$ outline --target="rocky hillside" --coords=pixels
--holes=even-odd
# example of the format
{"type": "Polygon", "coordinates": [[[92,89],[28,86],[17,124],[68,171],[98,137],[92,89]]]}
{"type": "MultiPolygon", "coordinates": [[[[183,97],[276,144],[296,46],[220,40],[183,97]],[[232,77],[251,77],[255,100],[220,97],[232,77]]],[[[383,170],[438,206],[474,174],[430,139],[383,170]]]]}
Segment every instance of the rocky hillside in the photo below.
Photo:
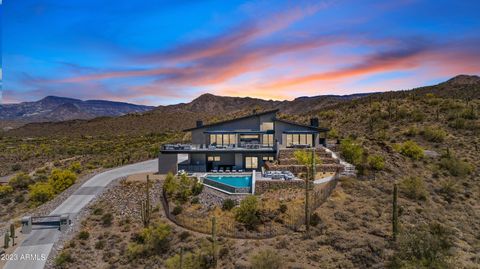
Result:
{"type": "Polygon", "coordinates": [[[5,121],[16,121],[25,123],[32,122],[53,122],[77,119],[91,119],[96,117],[105,116],[113,117],[133,113],[145,112],[153,108],[153,107],[116,102],[97,100],[90,100],[84,101],[76,99],[52,96],[48,96],[38,101],[32,102],[25,102],[17,104],[10,104],[0,105],[0,120],[5,121]]]}

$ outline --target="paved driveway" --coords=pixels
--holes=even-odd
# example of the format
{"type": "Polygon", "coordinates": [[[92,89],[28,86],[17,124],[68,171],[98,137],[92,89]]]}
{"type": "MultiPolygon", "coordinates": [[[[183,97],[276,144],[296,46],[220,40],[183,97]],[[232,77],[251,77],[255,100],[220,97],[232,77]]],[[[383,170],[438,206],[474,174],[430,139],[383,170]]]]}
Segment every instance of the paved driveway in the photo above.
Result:
{"type": "MultiPolygon", "coordinates": [[[[54,210],[50,213],[51,215],[68,213],[72,215],[76,214],[84,207],[111,182],[118,178],[137,173],[152,172],[158,171],[158,160],[157,159],[124,166],[113,169],[96,175],[87,181],[76,191],[54,210]]],[[[17,260],[10,261],[6,264],[5,269],[42,269],[45,265],[46,260],[54,243],[58,238],[60,232],[55,229],[45,229],[41,230],[33,230],[17,249],[14,251],[14,258],[17,260]]]]}

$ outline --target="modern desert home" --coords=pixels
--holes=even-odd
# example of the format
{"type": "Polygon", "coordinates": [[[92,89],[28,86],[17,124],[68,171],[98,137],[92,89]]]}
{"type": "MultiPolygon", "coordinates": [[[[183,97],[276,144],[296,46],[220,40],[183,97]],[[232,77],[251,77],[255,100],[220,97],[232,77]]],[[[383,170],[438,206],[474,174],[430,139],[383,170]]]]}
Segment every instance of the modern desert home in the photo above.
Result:
{"type": "Polygon", "coordinates": [[[320,128],[318,118],[312,118],[309,126],[277,118],[278,109],[259,113],[254,112],[251,115],[221,122],[205,125],[198,120],[195,127],[183,131],[191,133],[192,144],[168,144],[162,146],[159,156],[159,173],[175,172],[182,170],[189,172],[209,172],[213,170],[224,171],[249,171],[258,169],[263,166],[266,161],[273,161],[277,158],[279,150],[283,148],[307,148],[325,144],[327,128],[320,128]]]}

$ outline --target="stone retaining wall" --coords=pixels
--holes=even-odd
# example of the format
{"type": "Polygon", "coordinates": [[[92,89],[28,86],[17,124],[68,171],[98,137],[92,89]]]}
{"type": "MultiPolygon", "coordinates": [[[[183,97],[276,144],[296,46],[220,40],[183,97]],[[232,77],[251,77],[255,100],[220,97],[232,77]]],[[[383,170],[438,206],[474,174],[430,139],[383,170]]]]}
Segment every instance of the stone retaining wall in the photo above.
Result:
{"type": "Polygon", "coordinates": [[[263,193],[269,190],[285,189],[292,188],[304,188],[305,184],[303,180],[293,180],[289,181],[283,180],[256,180],[255,184],[255,194],[258,195],[263,193]]]}

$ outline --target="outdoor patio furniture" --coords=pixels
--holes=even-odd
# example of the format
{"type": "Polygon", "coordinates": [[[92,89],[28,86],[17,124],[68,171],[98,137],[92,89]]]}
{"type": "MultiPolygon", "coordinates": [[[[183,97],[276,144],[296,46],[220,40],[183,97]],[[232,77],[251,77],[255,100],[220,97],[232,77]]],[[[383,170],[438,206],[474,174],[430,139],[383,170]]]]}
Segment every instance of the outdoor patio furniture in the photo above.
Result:
{"type": "Polygon", "coordinates": [[[238,170],[232,169],[232,173],[236,173],[237,171],[238,170]]]}
{"type": "Polygon", "coordinates": [[[223,169],[219,169],[219,173],[223,173],[225,171],[223,169]]]}
{"type": "Polygon", "coordinates": [[[245,171],[241,169],[237,171],[239,172],[240,173],[241,173],[245,171]]]}
{"type": "Polygon", "coordinates": [[[210,172],[217,173],[218,173],[218,170],[214,169],[210,172]]]}
{"type": "Polygon", "coordinates": [[[225,171],[226,173],[230,173],[231,172],[230,169],[226,169],[225,171]]]}

